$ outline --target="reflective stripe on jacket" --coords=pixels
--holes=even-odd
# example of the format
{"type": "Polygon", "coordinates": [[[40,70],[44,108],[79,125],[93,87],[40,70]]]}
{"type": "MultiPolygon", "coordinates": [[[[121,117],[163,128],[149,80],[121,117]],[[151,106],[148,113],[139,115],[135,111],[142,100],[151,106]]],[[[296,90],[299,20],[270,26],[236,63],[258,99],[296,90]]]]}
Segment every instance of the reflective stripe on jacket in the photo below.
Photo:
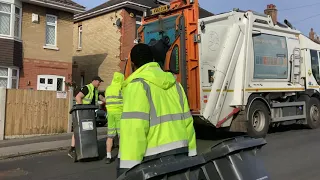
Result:
{"type": "Polygon", "coordinates": [[[121,136],[120,145],[120,168],[130,168],[142,162],[144,158],[176,149],[188,147],[189,151],[189,156],[193,156],[197,154],[195,133],[193,125],[193,118],[191,115],[187,99],[184,91],[180,84],[176,81],[172,74],[162,70],[158,64],[153,62],[145,65],[141,67],[130,76],[124,83],[124,89],[123,93],[124,99],[123,113],[120,123],[120,132],[121,136]]]}
{"type": "Polygon", "coordinates": [[[115,72],[111,83],[108,87],[105,92],[106,106],[108,112],[117,112],[121,113],[123,108],[122,91],[121,93],[122,85],[122,84],[124,80],[124,75],[118,72],[115,72]]]}
{"type": "Polygon", "coordinates": [[[95,105],[99,104],[98,103],[98,96],[99,96],[97,88],[96,90],[95,88],[91,83],[87,85],[86,85],[88,89],[88,93],[82,100],[82,104],[91,104],[93,98],[94,92],[95,94],[95,105]]]}

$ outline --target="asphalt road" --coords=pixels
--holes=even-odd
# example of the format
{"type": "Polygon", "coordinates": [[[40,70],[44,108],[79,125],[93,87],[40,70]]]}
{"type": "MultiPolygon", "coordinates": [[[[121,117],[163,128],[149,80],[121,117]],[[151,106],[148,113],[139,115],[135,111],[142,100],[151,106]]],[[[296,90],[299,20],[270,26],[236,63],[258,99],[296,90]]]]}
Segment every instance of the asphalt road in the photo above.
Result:
{"type": "MultiPolygon", "coordinates": [[[[277,180],[320,180],[320,155],[320,143],[319,139],[320,129],[314,130],[308,130],[290,126],[274,133],[269,134],[267,137],[268,144],[263,148],[260,154],[272,179],[277,180]]],[[[115,179],[115,163],[108,165],[104,164],[103,160],[92,162],[73,163],[71,159],[66,154],[66,152],[51,152],[53,153],[48,153],[0,161],[0,180],[56,180],[73,179],[82,180],[93,179],[98,180],[100,179],[111,180],[115,179]]],[[[230,134],[217,136],[218,135],[209,130],[205,134],[216,137],[205,140],[198,140],[198,148],[200,151],[204,151],[217,142],[217,141],[230,136],[230,134]]],[[[104,142],[101,140],[101,149],[102,155],[105,147],[103,146],[104,142]]],[[[204,136],[203,131],[201,135],[204,136]]]]}

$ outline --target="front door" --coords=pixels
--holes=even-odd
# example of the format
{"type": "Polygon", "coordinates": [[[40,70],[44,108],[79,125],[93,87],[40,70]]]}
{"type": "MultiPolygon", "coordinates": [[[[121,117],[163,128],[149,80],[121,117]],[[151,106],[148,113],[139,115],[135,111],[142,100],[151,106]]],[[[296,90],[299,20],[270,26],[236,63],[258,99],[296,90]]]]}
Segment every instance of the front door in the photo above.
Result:
{"type": "Polygon", "coordinates": [[[64,83],[65,77],[53,75],[38,75],[37,81],[37,90],[41,90],[56,91],[64,91],[65,89],[64,83]]]}

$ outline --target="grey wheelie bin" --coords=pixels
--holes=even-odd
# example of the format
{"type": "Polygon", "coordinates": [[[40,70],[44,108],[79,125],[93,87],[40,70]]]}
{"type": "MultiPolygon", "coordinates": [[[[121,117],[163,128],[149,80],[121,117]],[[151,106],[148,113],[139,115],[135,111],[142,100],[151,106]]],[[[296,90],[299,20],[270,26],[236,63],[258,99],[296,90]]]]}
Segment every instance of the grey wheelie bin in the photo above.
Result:
{"type": "Polygon", "coordinates": [[[98,148],[97,136],[97,132],[95,116],[95,110],[99,108],[98,107],[93,105],[86,105],[78,104],[73,106],[72,111],[71,109],[70,114],[72,114],[73,126],[75,141],[75,145],[76,155],[74,159],[75,162],[87,159],[95,159],[99,157],[98,148]]]}
{"type": "Polygon", "coordinates": [[[246,136],[244,137],[238,137],[225,140],[212,147],[209,151],[200,155],[193,157],[172,158],[167,160],[156,160],[144,162],[132,168],[120,176],[117,180],[185,180],[258,180],[269,180],[270,178],[263,164],[263,163],[257,155],[258,150],[267,142],[263,139],[254,139],[246,136]]]}

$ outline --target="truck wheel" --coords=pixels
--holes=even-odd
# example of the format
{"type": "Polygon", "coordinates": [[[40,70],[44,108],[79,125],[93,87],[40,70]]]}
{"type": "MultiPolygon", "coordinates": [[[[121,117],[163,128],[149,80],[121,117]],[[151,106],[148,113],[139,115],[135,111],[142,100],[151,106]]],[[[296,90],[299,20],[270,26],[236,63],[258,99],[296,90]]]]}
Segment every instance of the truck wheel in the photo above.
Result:
{"type": "Polygon", "coordinates": [[[315,129],[319,127],[320,123],[320,103],[318,99],[314,97],[312,97],[308,103],[307,106],[307,110],[306,114],[307,120],[307,127],[313,129],[315,129]]]}
{"type": "Polygon", "coordinates": [[[269,129],[270,119],[270,114],[268,109],[266,105],[262,102],[258,100],[252,103],[248,112],[248,118],[247,131],[248,135],[254,138],[258,138],[265,137],[267,134],[269,129]]]}

